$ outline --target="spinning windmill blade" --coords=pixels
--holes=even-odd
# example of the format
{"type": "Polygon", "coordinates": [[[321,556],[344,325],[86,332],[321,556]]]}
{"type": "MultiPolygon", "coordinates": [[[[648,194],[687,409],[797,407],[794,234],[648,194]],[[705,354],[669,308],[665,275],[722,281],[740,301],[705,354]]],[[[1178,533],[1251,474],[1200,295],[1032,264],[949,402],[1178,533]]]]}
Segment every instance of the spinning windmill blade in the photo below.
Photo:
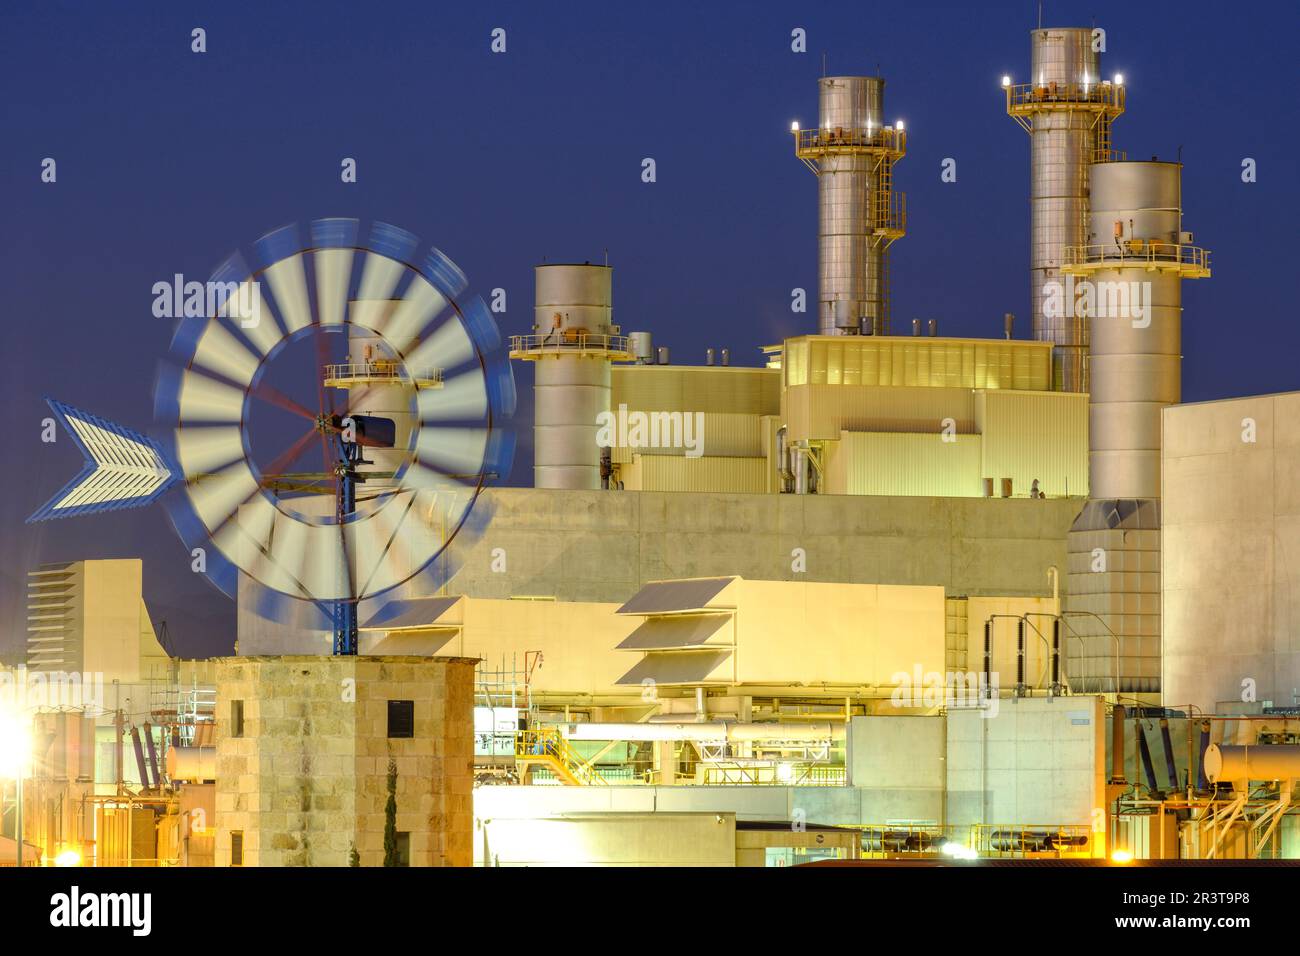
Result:
{"type": "MultiPolygon", "coordinates": [[[[323,605],[354,605],[409,582],[444,553],[453,536],[477,526],[465,520],[485,484],[508,469],[514,446],[503,426],[514,410],[514,382],[494,322],[479,298],[465,298],[465,275],[437,249],[418,259],[418,239],[401,229],[377,222],[363,243],[355,220],[331,219],[312,222],[305,242],[296,226],[276,230],[254,244],[253,267],[233,255],[215,277],[239,293],[240,301],[215,316],[181,324],[155,394],[156,417],[170,429],[185,485],[170,509],[175,527],[188,546],[208,548],[209,576],[230,592],[243,574],[247,585],[323,605]],[[261,470],[249,454],[247,424],[253,400],[266,400],[301,416],[320,434],[326,460],[318,477],[278,475],[261,470]],[[321,391],[314,410],[287,402],[266,384],[266,368],[289,342],[327,332],[346,332],[353,347],[349,363],[323,367],[321,391]],[[371,395],[403,396],[407,407],[392,414],[396,422],[357,408],[335,409],[335,391],[363,406],[371,395]],[[328,481],[339,506],[324,507],[309,494],[288,498],[276,492],[322,490],[328,481]],[[368,421],[350,443],[358,451],[355,469],[339,436],[345,424],[368,421]],[[356,355],[359,341],[368,346],[364,361],[356,355]]],[[[259,607],[283,606],[267,594],[256,601],[259,607]]],[[[301,450],[295,442],[283,454],[287,465],[301,450]]]]}
{"type": "MultiPolygon", "coordinates": [[[[470,517],[483,487],[509,470],[515,442],[506,426],[516,404],[513,377],[495,322],[480,298],[467,296],[465,275],[437,248],[419,259],[417,237],[394,226],[376,222],[363,242],[354,219],[323,219],[312,222],[305,240],[295,225],[275,230],[253,245],[252,266],[237,252],[214,272],[207,292],[218,292],[215,308],[181,318],[155,387],[155,416],[167,434],[164,443],[53,401],[49,403],[86,458],[84,471],[28,520],[144,506],[175,485],[180,492],[165,499],[173,526],[191,553],[204,552],[208,578],[233,598],[238,590],[254,609],[279,617],[289,602],[309,602],[335,623],[336,649],[341,615],[355,636],[356,608],[429,573],[444,583],[489,512],[470,517]],[[315,396],[299,402],[269,383],[268,368],[290,343],[314,336],[318,344],[315,396]],[[298,437],[286,439],[271,464],[260,467],[250,454],[249,424],[254,403],[265,403],[304,421],[298,437]],[[347,334],[349,362],[330,364],[324,334],[347,334]],[[288,471],[316,440],[323,450],[320,472],[288,471]],[[360,407],[381,399],[388,406],[381,415],[360,407]]],[[[355,639],[342,650],[355,654],[355,639]]]]}

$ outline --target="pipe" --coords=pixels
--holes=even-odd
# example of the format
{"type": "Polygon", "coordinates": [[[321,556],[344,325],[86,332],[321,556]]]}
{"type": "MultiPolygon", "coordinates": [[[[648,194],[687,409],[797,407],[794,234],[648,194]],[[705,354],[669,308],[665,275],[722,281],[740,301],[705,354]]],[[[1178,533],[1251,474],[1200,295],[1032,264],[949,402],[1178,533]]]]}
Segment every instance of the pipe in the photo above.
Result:
{"type": "Polygon", "coordinates": [[[1022,697],[1026,695],[1025,674],[1025,659],[1026,645],[1025,620],[1022,616],[1017,622],[1017,670],[1016,695],[1022,697]]]}
{"type": "Polygon", "coordinates": [[[1197,786],[1198,790],[1204,791],[1209,789],[1209,784],[1206,773],[1205,759],[1207,750],[1210,744],[1211,722],[1207,719],[1202,721],[1200,726],[1198,756],[1198,775],[1197,786]]]}
{"type": "Polygon", "coordinates": [[[1111,784],[1126,784],[1125,764],[1126,760],[1126,747],[1125,732],[1126,710],[1125,706],[1117,703],[1112,710],[1112,763],[1110,779],[1111,784]]]}
{"type": "Polygon", "coordinates": [[[702,723],[610,723],[584,722],[558,725],[568,740],[595,741],[714,741],[747,742],[780,740],[813,742],[845,739],[846,724],[825,722],[792,724],[781,723],[709,721],[702,723]]]}
{"type": "Polygon", "coordinates": [[[992,634],[993,620],[991,618],[985,621],[984,630],[984,682],[986,696],[991,696],[991,690],[992,684],[991,680],[992,634]]]}
{"type": "Polygon", "coordinates": [[[729,348],[722,348],[720,351],[720,365],[728,368],[730,355],[729,348]]]}
{"type": "Polygon", "coordinates": [[[1053,617],[1051,656],[1051,675],[1050,688],[1053,696],[1059,695],[1062,689],[1060,678],[1060,641],[1061,621],[1059,617],[1053,617]]]}
{"type": "Polygon", "coordinates": [[[937,337],[938,333],[938,323],[936,319],[928,320],[928,335],[931,337],[937,337]]]}
{"type": "Polygon", "coordinates": [[[1169,781],[1171,791],[1177,791],[1179,787],[1173,748],[1171,738],[1169,721],[1167,717],[1162,717],[1160,721],[1160,728],[1163,746],[1165,751],[1167,777],[1169,781]]]}
{"type": "Polygon", "coordinates": [[[1205,752],[1204,763],[1205,773],[1210,783],[1245,783],[1251,780],[1264,781],[1300,780],[1300,744],[1272,744],[1267,745],[1209,745],[1205,752]]]}
{"type": "Polygon", "coordinates": [[[1011,313],[1004,313],[1004,335],[1007,340],[1011,340],[1013,337],[1015,316],[1011,313]]]}
{"type": "Polygon", "coordinates": [[[914,318],[912,321],[912,335],[915,337],[920,337],[922,333],[922,324],[920,318],[914,318]]]}
{"type": "Polygon", "coordinates": [[[712,366],[715,364],[715,349],[711,347],[706,349],[706,366],[712,366]]]}

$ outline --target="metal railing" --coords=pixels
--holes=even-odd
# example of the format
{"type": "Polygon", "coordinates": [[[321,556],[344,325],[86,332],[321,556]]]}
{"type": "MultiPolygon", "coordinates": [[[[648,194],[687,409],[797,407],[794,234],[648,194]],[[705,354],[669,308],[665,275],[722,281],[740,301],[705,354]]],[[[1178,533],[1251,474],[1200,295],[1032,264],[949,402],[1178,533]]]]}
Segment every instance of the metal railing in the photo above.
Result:
{"type": "Polygon", "coordinates": [[[1045,109],[1072,109],[1081,107],[1112,111],[1123,111],[1125,102],[1125,86],[1104,82],[1077,84],[1058,83],[1009,85],[1005,87],[1008,112],[1045,109]]]}
{"type": "Polygon", "coordinates": [[[882,201],[878,203],[873,215],[873,228],[881,233],[891,235],[901,235],[905,233],[907,217],[906,212],[906,195],[900,192],[890,191],[882,194],[882,201]]]}
{"type": "Polygon", "coordinates": [[[563,354],[567,353],[602,352],[629,354],[629,340],[627,336],[582,331],[570,329],[524,335],[510,336],[510,352],[518,352],[563,354]]]}
{"type": "Polygon", "coordinates": [[[1210,269],[1210,252],[1203,248],[1191,245],[1140,240],[1126,240],[1115,243],[1065,247],[1063,262],[1065,267],[1091,265],[1140,266],[1150,268],[1176,266],[1192,271],[1208,273],[1210,269]]]}
{"type": "Polygon", "coordinates": [[[957,827],[947,827],[936,824],[895,824],[891,825],[866,825],[861,827],[861,854],[864,859],[884,859],[900,857],[931,857],[940,855],[944,843],[957,839],[961,829],[957,827]]]}
{"type": "Polygon", "coordinates": [[[1087,825],[1031,825],[975,824],[971,829],[970,845],[981,857],[996,858],[1023,858],[1036,857],[1069,858],[1089,857],[1094,855],[1094,835],[1092,827],[1087,825]]]}
{"type": "Polygon", "coordinates": [[[803,129],[793,130],[796,153],[877,151],[900,155],[906,152],[906,132],[889,126],[881,126],[868,129],[854,129],[839,127],[803,129]]]}
{"type": "Polygon", "coordinates": [[[542,763],[561,776],[566,776],[579,785],[604,785],[608,782],[595,770],[594,766],[577,755],[557,727],[543,727],[536,729],[517,732],[515,736],[515,755],[517,764],[542,763]]]}
{"type": "Polygon", "coordinates": [[[323,371],[326,380],[345,380],[350,379],[372,381],[379,379],[390,379],[395,382],[405,383],[420,382],[441,382],[443,373],[441,368],[408,369],[403,362],[395,360],[376,360],[362,363],[349,362],[325,365],[323,371]]]}
{"type": "Polygon", "coordinates": [[[698,779],[699,785],[815,786],[844,786],[846,782],[846,772],[844,766],[808,764],[756,764],[719,763],[701,765],[698,779]]]}

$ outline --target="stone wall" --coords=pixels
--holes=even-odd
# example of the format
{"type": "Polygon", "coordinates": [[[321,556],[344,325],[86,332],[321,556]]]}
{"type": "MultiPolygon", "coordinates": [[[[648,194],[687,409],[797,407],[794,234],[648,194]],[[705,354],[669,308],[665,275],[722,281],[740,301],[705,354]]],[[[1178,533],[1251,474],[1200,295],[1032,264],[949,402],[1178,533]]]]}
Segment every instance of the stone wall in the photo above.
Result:
{"type": "Polygon", "coordinates": [[[232,832],[243,832],[244,866],[347,866],[354,846],[363,866],[382,866],[388,760],[397,764],[397,831],[409,833],[412,866],[470,865],[472,857],[473,660],[461,658],[302,656],[225,658],[219,662],[217,674],[217,723],[216,866],[231,865],[232,832]],[[393,739],[387,736],[388,700],[414,700],[414,737],[393,739]],[[232,736],[233,701],[243,701],[244,735],[232,736]]]}

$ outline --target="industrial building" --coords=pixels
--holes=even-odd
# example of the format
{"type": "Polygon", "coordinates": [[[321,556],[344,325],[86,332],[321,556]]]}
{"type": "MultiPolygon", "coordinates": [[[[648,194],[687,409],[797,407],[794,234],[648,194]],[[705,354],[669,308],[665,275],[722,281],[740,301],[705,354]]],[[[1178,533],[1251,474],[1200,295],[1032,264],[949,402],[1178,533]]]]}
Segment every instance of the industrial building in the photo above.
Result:
{"type": "MultiPolygon", "coordinates": [[[[941,337],[936,321],[901,329],[891,313],[889,251],[906,232],[904,126],[887,120],[882,76],[820,77],[817,127],[792,129],[795,155],[817,176],[820,272],[816,316],[805,333],[772,343],[748,365],[709,349],[703,365],[676,364],[649,327],[616,325],[615,267],[588,263],[537,265],[532,329],[508,337],[516,371],[533,371],[533,487],[488,487],[479,500],[492,518],[450,580],[404,582],[387,600],[360,603],[354,656],[315,620],[265,620],[241,577],[237,652],[202,677],[212,708],[178,707],[156,746],[169,752],[164,774],[139,766],[156,864],[377,865],[385,858],[385,797],[391,792],[404,865],[789,865],[823,859],[1299,859],[1300,645],[1292,609],[1300,592],[1299,393],[1181,405],[1182,282],[1211,277],[1210,255],[1185,228],[1180,163],[1127,160],[1111,136],[1130,91],[1105,69],[1085,27],[1031,30],[1028,79],[1002,78],[1005,110],[1030,136],[1030,338],[1003,315],[988,339],[941,337]],[[198,804],[211,808],[211,833],[161,823],[198,804]]],[[[73,564],[35,572],[31,667],[92,660],[110,617],[126,637],[142,635],[90,603],[94,576],[73,564]]],[[[448,398],[439,373],[408,368],[377,339],[352,332],[349,367],[329,377],[355,408],[394,419],[401,434],[448,398]]],[[[381,484],[401,468],[379,451],[372,480],[381,484]]],[[[132,807],[119,763],[112,796],[132,807]]],[[[361,298],[346,307],[367,314],[392,310],[361,298]]]]}

